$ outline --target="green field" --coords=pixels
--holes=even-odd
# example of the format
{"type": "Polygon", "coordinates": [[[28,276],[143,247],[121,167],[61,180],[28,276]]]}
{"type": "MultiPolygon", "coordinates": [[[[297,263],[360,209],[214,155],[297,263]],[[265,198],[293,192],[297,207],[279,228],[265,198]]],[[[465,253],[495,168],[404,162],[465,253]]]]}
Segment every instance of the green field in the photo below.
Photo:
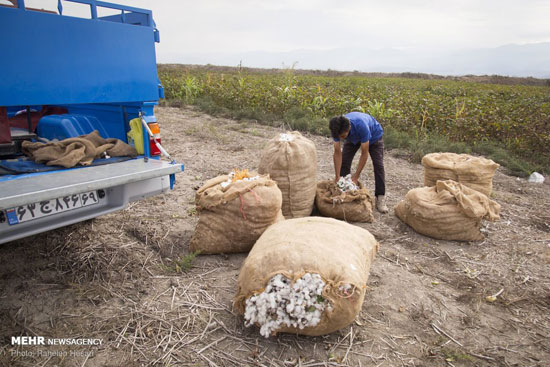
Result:
{"type": "Polygon", "coordinates": [[[231,117],[257,119],[260,123],[273,124],[285,123],[289,128],[321,134],[328,134],[328,117],[353,111],[368,112],[381,122],[386,132],[385,141],[388,148],[405,148],[416,161],[424,154],[433,151],[449,151],[482,154],[493,159],[517,175],[526,175],[534,171],[550,174],[550,86],[504,85],[488,84],[440,79],[399,78],[395,77],[368,77],[360,75],[317,75],[313,73],[301,73],[292,69],[261,71],[238,68],[216,68],[158,65],[159,76],[165,89],[166,105],[194,104],[211,113],[225,114],[231,117]]]}

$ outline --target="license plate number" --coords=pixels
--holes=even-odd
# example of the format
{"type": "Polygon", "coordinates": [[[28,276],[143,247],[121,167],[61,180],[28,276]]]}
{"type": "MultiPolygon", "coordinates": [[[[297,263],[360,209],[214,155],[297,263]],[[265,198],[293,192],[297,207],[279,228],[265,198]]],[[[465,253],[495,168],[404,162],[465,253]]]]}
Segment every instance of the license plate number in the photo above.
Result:
{"type": "Polygon", "coordinates": [[[99,202],[96,190],[88,192],[82,193],[24,205],[5,210],[9,225],[14,225],[18,224],[55,214],[96,204],[99,202]]]}

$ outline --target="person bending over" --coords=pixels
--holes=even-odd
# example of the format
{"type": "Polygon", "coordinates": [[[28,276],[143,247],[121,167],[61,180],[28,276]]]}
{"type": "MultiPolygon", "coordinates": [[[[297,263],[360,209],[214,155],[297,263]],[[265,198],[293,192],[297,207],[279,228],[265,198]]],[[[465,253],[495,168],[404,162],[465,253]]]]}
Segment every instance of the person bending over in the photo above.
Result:
{"type": "Polygon", "coordinates": [[[334,141],[334,152],[333,156],[335,172],[335,182],[344,177],[350,174],[353,158],[360,148],[361,153],[356,172],[352,175],[352,181],[356,184],[358,183],[360,176],[370,154],[373,164],[375,180],[376,209],[383,214],[389,212],[385,201],[385,175],[383,159],[384,142],[383,141],[383,129],[379,122],[370,115],[365,113],[356,112],[352,112],[345,115],[337,116],[330,119],[329,124],[329,128],[334,141]],[[341,140],[345,141],[342,148],[341,140]]]}

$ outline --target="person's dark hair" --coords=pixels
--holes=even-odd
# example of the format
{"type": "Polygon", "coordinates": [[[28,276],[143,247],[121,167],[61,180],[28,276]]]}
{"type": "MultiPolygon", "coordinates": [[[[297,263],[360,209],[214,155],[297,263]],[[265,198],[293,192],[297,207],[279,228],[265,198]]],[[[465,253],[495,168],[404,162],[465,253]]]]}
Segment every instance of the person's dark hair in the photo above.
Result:
{"type": "Polygon", "coordinates": [[[350,122],[349,119],[342,115],[334,117],[329,121],[329,128],[331,132],[331,136],[336,139],[338,139],[341,134],[349,130],[350,126],[350,122]]]}

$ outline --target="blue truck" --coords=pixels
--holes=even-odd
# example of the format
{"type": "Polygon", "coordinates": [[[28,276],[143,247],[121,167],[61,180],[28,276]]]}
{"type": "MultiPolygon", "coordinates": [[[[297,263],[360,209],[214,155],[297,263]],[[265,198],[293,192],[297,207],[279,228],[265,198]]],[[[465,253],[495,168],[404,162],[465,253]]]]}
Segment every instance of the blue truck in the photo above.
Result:
{"type": "Polygon", "coordinates": [[[176,173],[183,171],[183,164],[161,159],[160,153],[163,149],[158,140],[159,128],[153,108],[164,95],[157,73],[155,43],[159,42],[159,34],[149,10],[92,0],[58,0],[57,10],[49,11],[26,8],[24,0],[19,0],[0,7],[0,21],[2,32],[0,43],[3,53],[0,70],[0,244],[123,209],[131,202],[167,191],[174,185],[176,173]],[[141,155],[123,160],[105,159],[102,164],[69,168],[33,164],[20,153],[23,141],[61,141],[97,130],[102,138],[117,138],[128,144],[132,123],[141,120],[141,155]],[[63,5],[68,2],[82,4],[90,10],[87,18],[63,15],[63,5]],[[109,9],[110,16],[98,16],[99,9],[109,9]]]}

